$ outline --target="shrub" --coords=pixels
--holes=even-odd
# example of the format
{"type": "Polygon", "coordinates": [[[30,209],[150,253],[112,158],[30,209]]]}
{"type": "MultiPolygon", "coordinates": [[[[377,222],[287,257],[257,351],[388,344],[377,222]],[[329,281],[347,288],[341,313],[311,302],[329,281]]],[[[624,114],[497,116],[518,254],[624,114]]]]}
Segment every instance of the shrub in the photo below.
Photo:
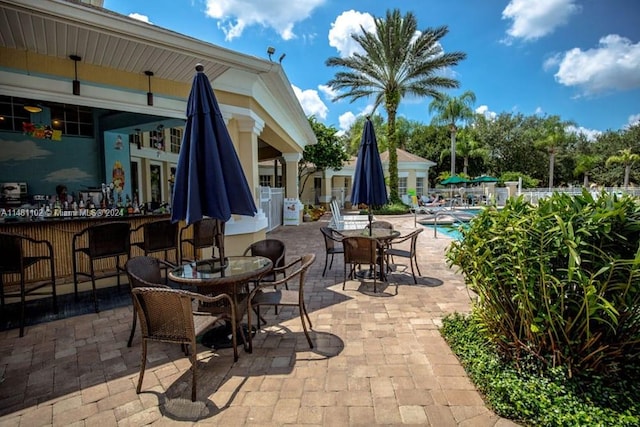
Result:
{"type": "Polygon", "coordinates": [[[483,326],[476,317],[454,314],[444,317],[441,332],[454,353],[458,356],[469,377],[483,394],[487,403],[498,415],[531,425],[542,426],[637,426],[640,422],[640,403],[636,397],[640,392],[640,376],[637,369],[615,378],[615,381],[606,381],[601,377],[592,377],[589,384],[568,377],[566,369],[559,367],[539,370],[535,360],[516,366],[500,357],[495,346],[486,337],[483,326]]]}
{"type": "Polygon", "coordinates": [[[463,240],[452,243],[447,253],[448,263],[460,267],[470,288],[478,295],[473,311],[483,330],[505,358],[516,362],[533,358],[549,366],[563,366],[570,377],[577,372],[613,373],[637,363],[640,352],[640,204],[630,196],[602,195],[595,200],[585,189],[581,195],[575,196],[557,193],[533,206],[521,198],[508,201],[504,209],[487,208],[462,232],[463,240]]]}
{"type": "Polygon", "coordinates": [[[373,212],[376,215],[400,215],[408,213],[410,210],[408,206],[402,203],[391,203],[381,207],[378,209],[374,209],[373,212]]]}

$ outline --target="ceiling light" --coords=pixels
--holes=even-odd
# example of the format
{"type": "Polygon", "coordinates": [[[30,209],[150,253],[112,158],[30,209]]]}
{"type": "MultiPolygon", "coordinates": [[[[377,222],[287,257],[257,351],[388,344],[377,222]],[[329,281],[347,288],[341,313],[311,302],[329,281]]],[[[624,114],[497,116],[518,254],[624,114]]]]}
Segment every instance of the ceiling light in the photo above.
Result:
{"type": "Polygon", "coordinates": [[[147,105],[152,106],[153,106],[153,94],[151,91],[151,77],[155,75],[152,71],[146,70],[148,71],[144,71],[144,73],[148,78],[148,84],[147,101],[147,105]]]}
{"type": "Polygon", "coordinates": [[[74,61],[74,79],[72,83],[72,91],[73,95],[79,96],[80,94],[80,81],[78,80],[78,76],[77,63],[83,59],[80,56],[76,55],[69,55],[69,58],[74,61]]]}
{"type": "Polygon", "coordinates": [[[30,113],[40,113],[42,110],[43,109],[39,106],[33,105],[26,105],[25,104],[24,109],[30,113]]]}

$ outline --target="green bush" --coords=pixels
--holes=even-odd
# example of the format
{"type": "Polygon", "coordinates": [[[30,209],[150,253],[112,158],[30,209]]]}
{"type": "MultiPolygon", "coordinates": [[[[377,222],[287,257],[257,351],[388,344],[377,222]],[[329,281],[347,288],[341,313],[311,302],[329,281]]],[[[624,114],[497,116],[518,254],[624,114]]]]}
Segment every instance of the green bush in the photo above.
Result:
{"type": "Polygon", "coordinates": [[[391,203],[381,207],[377,209],[373,209],[373,213],[376,215],[400,215],[404,214],[409,213],[410,209],[408,206],[402,203],[397,203],[391,204],[391,203]]]}
{"type": "Polygon", "coordinates": [[[470,378],[483,395],[488,405],[499,415],[528,425],[545,426],[640,426],[640,402],[637,398],[640,393],[640,373],[636,367],[613,377],[593,376],[586,382],[577,377],[570,378],[563,367],[540,369],[536,359],[521,360],[518,366],[503,359],[495,346],[487,338],[484,327],[477,317],[455,314],[444,317],[441,333],[460,360],[470,378]]]}
{"type": "Polygon", "coordinates": [[[504,357],[515,362],[532,358],[549,366],[562,366],[570,377],[578,373],[615,373],[637,363],[640,355],[640,202],[629,196],[618,197],[604,193],[596,200],[585,190],[582,195],[574,196],[557,193],[533,206],[521,198],[508,201],[504,209],[487,208],[462,232],[463,240],[452,243],[447,253],[448,263],[460,268],[470,289],[477,293],[474,314],[486,335],[504,357]]]}

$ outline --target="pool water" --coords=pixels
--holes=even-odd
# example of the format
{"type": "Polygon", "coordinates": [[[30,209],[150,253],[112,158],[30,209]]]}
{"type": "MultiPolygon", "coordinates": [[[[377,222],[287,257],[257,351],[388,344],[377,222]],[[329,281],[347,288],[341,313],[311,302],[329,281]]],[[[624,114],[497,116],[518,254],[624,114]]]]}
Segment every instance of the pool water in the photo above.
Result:
{"type": "Polygon", "coordinates": [[[450,225],[438,225],[437,226],[431,225],[423,225],[429,232],[428,236],[430,237],[433,236],[433,232],[434,228],[439,235],[443,235],[447,237],[451,238],[455,240],[462,240],[462,234],[459,230],[460,226],[456,224],[450,225]]]}

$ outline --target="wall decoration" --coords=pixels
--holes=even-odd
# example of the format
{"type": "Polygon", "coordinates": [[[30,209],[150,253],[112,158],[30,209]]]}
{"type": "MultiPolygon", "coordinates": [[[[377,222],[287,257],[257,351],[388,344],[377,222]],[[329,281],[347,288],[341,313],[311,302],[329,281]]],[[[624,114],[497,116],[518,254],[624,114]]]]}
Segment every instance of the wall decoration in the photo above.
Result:
{"type": "Polygon", "coordinates": [[[58,141],[62,141],[62,130],[54,130],[50,125],[38,124],[38,125],[28,122],[22,122],[23,133],[38,139],[45,139],[58,141]]]}

